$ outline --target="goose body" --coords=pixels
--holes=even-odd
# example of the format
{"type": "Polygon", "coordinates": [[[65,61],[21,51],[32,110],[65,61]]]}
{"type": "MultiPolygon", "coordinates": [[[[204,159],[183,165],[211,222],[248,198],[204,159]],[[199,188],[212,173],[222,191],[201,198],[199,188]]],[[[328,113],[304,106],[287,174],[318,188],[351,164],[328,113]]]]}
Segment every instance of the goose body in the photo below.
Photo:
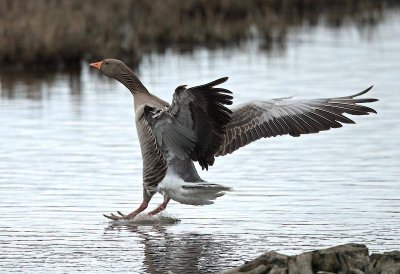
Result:
{"type": "Polygon", "coordinates": [[[179,86],[175,90],[171,104],[151,94],[140,81],[136,74],[121,61],[113,59],[107,59],[90,65],[98,69],[105,75],[119,81],[130,90],[134,98],[135,120],[143,161],[143,202],[137,209],[126,215],[118,212],[119,216],[114,214],[104,216],[113,220],[133,218],[145,209],[153,195],[158,192],[164,196],[164,202],[148,214],[156,214],[164,209],[171,199],[184,204],[199,205],[212,204],[216,198],[225,194],[231,188],[218,184],[206,182],[200,178],[194,165],[195,160],[204,170],[213,165],[216,157],[227,155],[258,139],[286,135],[297,137],[303,134],[314,133],[340,127],[344,124],[355,122],[343,114],[364,115],[377,112],[375,110],[360,104],[378,101],[372,98],[357,98],[369,91],[371,87],[355,95],[322,99],[300,100],[285,98],[249,102],[230,109],[227,107],[232,104],[232,92],[218,86],[227,81],[227,77],[219,79],[203,85],[193,87],[179,86]]]}

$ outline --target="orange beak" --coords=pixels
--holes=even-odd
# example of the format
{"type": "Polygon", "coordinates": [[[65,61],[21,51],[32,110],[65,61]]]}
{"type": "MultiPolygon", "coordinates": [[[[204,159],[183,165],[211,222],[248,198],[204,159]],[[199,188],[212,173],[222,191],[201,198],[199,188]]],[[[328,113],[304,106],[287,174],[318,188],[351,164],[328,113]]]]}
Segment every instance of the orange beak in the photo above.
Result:
{"type": "Polygon", "coordinates": [[[100,70],[101,66],[103,61],[99,61],[101,62],[90,63],[89,66],[96,68],[100,70]]]}

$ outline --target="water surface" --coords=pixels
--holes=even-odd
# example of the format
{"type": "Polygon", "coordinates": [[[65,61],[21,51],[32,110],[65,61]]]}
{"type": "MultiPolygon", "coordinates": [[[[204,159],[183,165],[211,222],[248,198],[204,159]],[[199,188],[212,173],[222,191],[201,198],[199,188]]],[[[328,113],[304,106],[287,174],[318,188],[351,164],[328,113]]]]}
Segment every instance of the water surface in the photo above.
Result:
{"type": "MultiPolygon", "coordinates": [[[[0,119],[0,264],[2,272],[102,272],[165,273],[170,270],[180,273],[212,273],[238,265],[268,250],[292,254],[349,242],[366,243],[372,253],[400,248],[400,128],[399,121],[400,23],[399,14],[394,13],[372,32],[362,32],[350,26],[340,29],[315,28],[298,30],[290,35],[286,50],[273,54],[262,52],[253,42],[236,49],[211,51],[198,50],[191,54],[168,53],[146,57],[140,66],[141,78],[151,92],[169,101],[175,87],[182,84],[196,85],[224,76],[231,77],[225,86],[235,92],[235,104],[249,100],[295,95],[304,98],[342,96],[361,91],[372,84],[376,85],[369,95],[381,99],[372,105],[379,114],[353,118],[358,124],[318,134],[295,138],[287,136],[261,140],[223,158],[219,158],[209,172],[200,172],[203,179],[232,186],[234,191],[217,200],[216,205],[201,207],[187,206],[172,202],[166,212],[182,221],[178,224],[162,226],[112,226],[101,214],[118,211],[128,212],[137,206],[141,199],[141,158],[135,129],[131,94],[122,86],[84,68],[80,74],[28,75],[1,74],[0,119]]],[[[158,195],[152,200],[152,208],[163,199],[158,195]]]]}

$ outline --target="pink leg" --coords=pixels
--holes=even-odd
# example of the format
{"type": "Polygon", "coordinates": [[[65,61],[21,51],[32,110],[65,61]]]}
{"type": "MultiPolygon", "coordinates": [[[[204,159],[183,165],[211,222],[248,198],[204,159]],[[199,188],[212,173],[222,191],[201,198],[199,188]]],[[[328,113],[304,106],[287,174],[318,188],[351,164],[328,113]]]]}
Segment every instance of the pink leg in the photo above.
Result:
{"type": "Polygon", "coordinates": [[[164,199],[163,203],[160,204],[157,208],[153,210],[148,213],[150,215],[155,215],[162,211],[166,208],[168,203],[169,203],[170,199],[168,196],[164,196],[164,199]]]}
{"type": "Polygon", "coordinates": [[[143,201],[139,207],[135,210],[128,214],[123,216],[125,220],[126,219],[132,219],[137,215],[143,211],[148,207],[148,203],[150,202],[147,201],[143,201]]]}
{"type": "Polygon", "coordinates": [[[148,205],[149,201],[144,200],[138,208],[130,213],[126,215],[117,210],[117,213],[121,216],[118,216],[112,213],[109,215],[103,214],[103,216],[112,220],[121,220],[132,219],[137,215],[146,209],[148,205]]]}

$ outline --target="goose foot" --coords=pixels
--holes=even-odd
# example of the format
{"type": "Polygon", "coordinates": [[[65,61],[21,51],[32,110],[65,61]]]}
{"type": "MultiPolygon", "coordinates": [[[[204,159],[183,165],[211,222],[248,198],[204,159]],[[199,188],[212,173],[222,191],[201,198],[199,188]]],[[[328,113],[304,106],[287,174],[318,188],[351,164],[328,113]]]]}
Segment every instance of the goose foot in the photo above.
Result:
{"type": "Polygon", "coordinates": [[[126,217],[128,216],[124,214],[119,211],[117,211],[118,215],[111,213],[109,214],[111,215],[103,214],[104,218],[105,217],[112,220],[124,220],[129,219],[126,217]]]}
{"type": "Polygon", "coordinates": [[[103,214],[103,216],[109,219],[114,220],[127,220],[135,218],[136,216],[137,215],[146,209],[148,205],[148,201],[143,201],[142,203],[137,209],[126,215],[117,210],[117,213],[118,215],[111,213],[110,214],[110,215],[103,214]]]}

